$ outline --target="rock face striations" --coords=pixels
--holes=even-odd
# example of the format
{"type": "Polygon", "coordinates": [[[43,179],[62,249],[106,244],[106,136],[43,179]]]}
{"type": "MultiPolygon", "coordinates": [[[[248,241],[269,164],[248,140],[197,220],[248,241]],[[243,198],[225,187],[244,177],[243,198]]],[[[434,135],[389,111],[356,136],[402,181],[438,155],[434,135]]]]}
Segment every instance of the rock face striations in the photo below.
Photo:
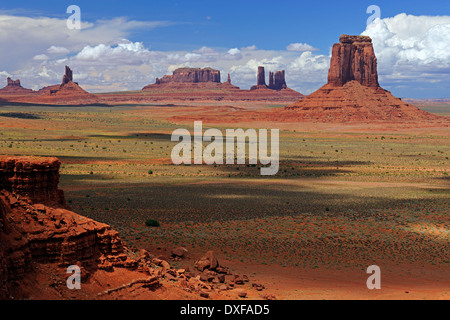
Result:
{"type": "Polygon", "coordinates": [[[20,157],[0,157],[0,299],[8,297],[9,286],[16,280],[31,272],[33,262],[46,263],[55,263],[60,266],[64,266],[78,264],[84,267],[107,270],[117,267],[135,268],[136,262],[125,254],[119,235],[107,225],[79,215],[67,209],[62,191],[58,190],[59,170],[60,161],[54,158],[20,157]]]}
{"type": "Polygon", "coordinates": [[[63,190],[58,190],[60,161],[56,158],[47,158],[41,161],[35,161],[31,158],[11,157],[13,158],[0,158],[0,190],[5,190],[9,192],[19,194],[28,198],[34,202],[66,207],[63,190]]]}
{"type": "Polygon", "coordinates": [[[277,90],[288,89],[285,78],[285,70],[273,72],[269,72],[269,85],[266,85],[265,78],[265,68],[261,66],[258,67],[257,80],[257,85],[250,88],[252,89],[249,90],[266,89],[277,90]]]}
{"type": "Polygon", "coordinates": [[[357,36],[341,35],[339,43],[334,44],[328,77],[328,83],[315,92],[284,108],[288,111],[296,113],[291,115],[299,121],[341,122],[356,121],[385,120],[389,121],[410,120],[432,120],[438,117],[404,102],[379,86],[377,71],[377,61],[370,38],[366,36],[357,36]]]}
{"type": "Polygon", "coordinates": [[[340,42],[333,45],[332,54],[328,76],[328,84],[339,87],[342,86],[351,81],[356,81],[362,85],[368,87],[379,88],[377,70],[377,59],[374,52],[371,38],[367,36],[356,36],[342,35],[340,38],[340,42]]]}

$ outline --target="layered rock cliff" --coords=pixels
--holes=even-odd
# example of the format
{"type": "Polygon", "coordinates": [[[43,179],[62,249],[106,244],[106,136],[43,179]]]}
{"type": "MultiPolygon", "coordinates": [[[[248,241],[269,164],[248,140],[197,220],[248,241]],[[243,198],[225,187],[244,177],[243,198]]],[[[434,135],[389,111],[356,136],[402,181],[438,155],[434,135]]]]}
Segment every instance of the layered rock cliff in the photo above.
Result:
{"type": "Polygon", "coordinates": [[[136,262],[126,255],[118,233],[107,225],[79,215],[71,211],[66,207],[63,193],[58,188],[60,162],[57,158],[16,157],[1,157],[0,162],[0,298],[7,298],[10,286],[16,279],[20,279],[28,272],[32,272],[31,264],[36,262],[43,263],[55,263],[60,266],[80,264],[84,267],[97,268],[107,270],[117,267],[135,268],[136,262]]]}
{"type": "Polygon", "coordinates": [[[25,157],[0,157],[0,190],[5,190],[12,193],[16,193],[28,198],[34,202],[60,206],[66,206],[63,191],[58,189],[60,162],[57,158],[45,158],[45,159],[25,157]]]}

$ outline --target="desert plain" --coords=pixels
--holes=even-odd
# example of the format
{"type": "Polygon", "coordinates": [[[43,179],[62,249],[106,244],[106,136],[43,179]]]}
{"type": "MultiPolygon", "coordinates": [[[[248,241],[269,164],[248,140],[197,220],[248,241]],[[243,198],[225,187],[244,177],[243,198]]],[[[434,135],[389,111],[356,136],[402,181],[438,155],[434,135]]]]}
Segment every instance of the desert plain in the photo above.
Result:
{"type": "MultiPolygon", "coordinates": [[[[277,121],[276,116],[262,119],[250,115],[282,112],[285,105],[261,101],[212,101],[197,102],[178,101],[146,104],[71,106],[11,103],[5,102],[0,106],[0,155],[56,157],[61,161],[60,188],[64,190],[68,206],[79,214],[109,225],[120,233],[122,240],[129,248],[144,249],[161,257],[169,257],[173,248],[183,246],[189,250],[188,258],[171,262],[176,269],[188,268],[208,250],[214,250],[222,264],[252,280],[242,288],[250,287],[252,281],[263,283],[265,293],[280,299],[450,299],[449,282],[449,158],[450,153],[449,104],[414,100],[415,105],[440,117],[433,121],[299,122],[277,121]],[[193,129],[193,118],[203,121],[204,128],[255,128],[280,129],[280,169],[276,176],[260,176],[259,165],[173,165],[170,152],[176,143],[171,141],[171,133],[178,128],[193,129]],[[366,268],[377,264],[381,270],[381,290],[368,290],[366,268]],[[147,227],[144,222],[149,219],[159,221],[159,227],[147,227]]],[[[150,295],[142,288],[115,293],[111,298],[125,299],[134,298],[203,299],[188,294],[167,280],[166,286],[150,295]]],[[[87,285],[90,294],[120,284],[120,275],[111,278],[99,271],[97,277],[87,285]]],[[[28,292],[46,298],[62,298],[49,290],[28,288],[28,292]]],[[[234,291],[226,291],[212,298],[223,299],[240,299],[234,291]]],[[[249,290],[247,298],[260,299],[258,292],[249,290]]],[[[41,270],[39,281],[46,283],[45,272],[41,270]]],[[[74,298],[93,298],[88,296],[72,294],[74,298]]]]}

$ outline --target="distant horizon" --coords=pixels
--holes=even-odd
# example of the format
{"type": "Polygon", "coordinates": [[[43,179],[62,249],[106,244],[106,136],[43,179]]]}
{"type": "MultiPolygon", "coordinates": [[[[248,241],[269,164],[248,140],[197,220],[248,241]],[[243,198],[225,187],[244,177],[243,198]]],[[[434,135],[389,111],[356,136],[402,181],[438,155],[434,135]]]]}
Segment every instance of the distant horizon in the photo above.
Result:
{"type": "MultiPolygon", "coordinates": [[[[142,91],[142,88],[131,89],[127,90],[114,91],[96,92],[91,92],[83,87],[83,84],[79,84],[79,86],[88,92],[94,94],[105,94],[122,93],[140,91],[142,91]]],[[[449,100],[450,102],[450,96],[446,97],[441,97],[419,98],[412,98],[408,97],[404,96],[406,97],[398,97],[402,99],[413,100],[431,100],[434,102],[439,102],[439,100],[449,100]]],[[[220,75],[221,79],[220,83],[225,83],[228,81],[222,81],[222,72],[220,75]]],[[[249,90],[249,88],[239,88],[242,90],[249,90]]],[[[15,79],[11,78],[11,80],[21,80],[19,79],[15,79]]],[[[22,88],[23,86],[25,89],[29,89],[25,87],[24,87],[21,82],[22,88]]],[[[255,85],[256,83],[256,73],[255,75],[255,85]]],[[[0,89],[5,88],[0,85],[0,89]]],[[[231,79],[231,83],[233,84],[233,79],[231,79]]],[[[77,82],[76,79],[74,79],[74,82],[77,82]]],[[[53,84],[56,85],[60,85],[57,83],[53,84]]],[[[38,92],[38,89],[33,91],[38,92]]],[[[206,68],[211,68],[209,67],[203,67],[206,68]]],[[[155,82],[151,83],[149,84],[155,84],[153,83],[155,82]]],[[[188,68],[190,67],[186,67],[184,68],[188,68]]]]}
{"type": "Polygon", "coordinates": [[[81,30],[68,30],[67,20],[72,15],[66,12],[69,5],[52,0],[42,3],[26,0],[19,3],[5,3],[0,5],[0,45],[8,50],[0,51],[0,78],[20,79],[23,87],[35,90],[58,83],[63,74],[64,65],[69,65],[74,71],[74,80],[89,93],[103,93],[139,90],[179,67],[210,68],[220,70],[222,75],[231,74],[232,83],[245,90],[256,84],[257,66],[264,66],[267,71],[286,70],[286,81],[289,88],[308,95],[326,84],[332,44],[339,42],[340,34],[367,35],[372,38],[377,59],[380,85],[398,97],[413,99],[446,99],[450,90],[450,4],[446,1],[438,1],[426,6],[420,1],[405,1],[401,3],[359,1],[355,5],[325,1],[318,3],[301,3],[297,1],[287,1],[275,6],[270,1],[257,1],[214,3],[199,0],[186,3],[174,1],[134,1],[132,5],[120,1],[115,3],[79,0],[73,2],[81,9],[81,30]],[[375,18],[376,11],[367,10],[373,3],[380,9],[380,17],[367,24],[370,17],[375,18]]]}

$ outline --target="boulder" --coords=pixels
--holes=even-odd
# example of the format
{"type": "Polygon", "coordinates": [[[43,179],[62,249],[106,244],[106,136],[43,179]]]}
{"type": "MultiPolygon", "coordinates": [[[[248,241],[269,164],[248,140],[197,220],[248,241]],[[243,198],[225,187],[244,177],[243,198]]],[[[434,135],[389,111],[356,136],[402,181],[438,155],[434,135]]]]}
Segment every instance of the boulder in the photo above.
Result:
{"type": "Polygon", "coordinates": [[[216,254],[212,251],[208,251],[202,258],[194,263],[194,267],[198,270],[203,272],[205,269],[214,270],[218,267],[219,267],[219,263],[216,254]]]}
{"type": "Polygon", "coordinates": [[[174,248],[171,253],[173,257],[185,258],[187,256],[188,252],[188,250],[186,248],[182,247],[176,247],[178,248],[174,248]]]}

